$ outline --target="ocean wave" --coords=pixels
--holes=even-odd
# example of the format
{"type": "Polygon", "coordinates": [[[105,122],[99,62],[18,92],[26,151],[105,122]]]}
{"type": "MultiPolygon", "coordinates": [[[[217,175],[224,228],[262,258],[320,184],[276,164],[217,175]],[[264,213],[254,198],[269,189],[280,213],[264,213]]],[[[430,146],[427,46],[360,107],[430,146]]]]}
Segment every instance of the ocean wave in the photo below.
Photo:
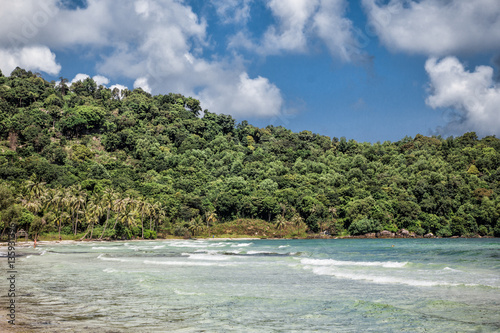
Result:
{"type": "Polygon", "coordinates": [[[92,247],[92,249],[97,250],[123,250],[123,248],[121,247],[92,247]]]}
{"type": "Polygon", "coordinates": [[[117,258],[104,257],[104,254],[100,254],[97,258],[98,259],[106,261],[112,261],[125,262],[129,261],[129,260],[117,258]]]}
{"type": "Polygon", "coordinates": [[[118,272],[116,269],[110,268],[105,268],[107,269],[103,269],[103,272],[109,273],[113,273],[118,272]]]}
{"type": "Polygon", "coordinates": [[[237,244],[232,244],[231,247],[245,247],[250,246],[254,243],[241,243],[237,244]]]}
{"type": "Polygon", "coordinates": [[[184,266],[182,267],[191,266],[231,266],[234,264],[230,263],[226,263],[208,262],[201,262],[193,261],[189,262],[185,261],[156,261],[146,260],[142,262],[147,265],[157,265],[178,266],[184,266]]]}
{"type": "Polygon", "coordinates": [[[312,259],[306,258],[308,259],[301,259],[301,263],[305,265],[320,266],[378,266],[388,268],[399,268],[403,267],[409,263],[407,262],[394,262],[390,261],[384,262],[376,261],[372,262],[358,261],[342,261],[330,259],[312,259]]]}
{"type": "Polygon", "coordinates": [[[420,280],[413,279],[409,279],[405,277],[398,277],[385,275],[381,276],[380,275],[362,274],[358,272],[349,272],[336,270],[334,267],[322,266],[305,266],[304,269],[311,269],[314,274],[319,275],[327,275],[345,279],[354,280],[362,280],[379,284],[402,284],[411,286],[422,287],[447,286],[455,286],[464,285],[464,284],[439,281],[431,281],[422,279],[420,280]]]}
{"type": "Polygon", "coordinates": [[[188,256],[189,259],[200,260],[215,260],[213,261],[222,260],[228,260],[231,258],[230,257],[215,253],[182,253],[183,256],[188,256]]]}

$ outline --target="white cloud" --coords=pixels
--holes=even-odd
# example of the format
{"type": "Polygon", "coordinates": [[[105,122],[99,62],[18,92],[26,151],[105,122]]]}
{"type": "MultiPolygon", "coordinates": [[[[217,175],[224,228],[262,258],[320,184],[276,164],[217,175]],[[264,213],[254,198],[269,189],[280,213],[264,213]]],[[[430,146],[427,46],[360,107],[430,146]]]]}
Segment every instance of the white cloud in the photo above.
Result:
{"type": "MultiPolygon", "coordinates": [[[[250,115],[273,116],[280,112],[282,101],[279,89],[265,78],[240,77],[241,73],[246,73],[243,62],[235,56],[224,59],[203,59],[201,50],[209,44],[206,34],[207,23],[193,13],[192,9],[181,1],[171,0],[123,0],[118,7],[113,1],[97,0],[87,0],[87,7],[76,10],[57,8],[58,0],[28,0],[8,3],[0,12],[0,45],[10,56],[16,44],[29,46],[36,41],[52,56],[51,50],[67,50],[75,47],[84,50],[92,49],[92,53],[100,55],[95,71],[107,77],[96,76],[93,80],[108,84],[108,77],[135,79],[134,85],[155,93],[179,92],[185,95],[200,98],[203,107],[210,105],[210,111],[242,116],[250,115]],[[40,19],[31,33],[26,34],[38,14],[51,19],[45,20],[40,19]],[[252,88],[251,92],[242,91],[240,87],[252,88]],[[26,17],[27,23],[18,19],[26,17]],[[239,104],[238,98],[246,102],[239,104]],[[253,98],[246,97],[251,93],[253,98]]],[[[227,5],[222,14],[238,13],[243,21],[250,0],[243,0],[241,9],[235,2],[220,0],[219,6],[227,5]]],[[[52,57],[52,67],[45,65],[45,70],[54,75],[60,69],[52,57]]],[[[30,62],[38,65],[41,57],[31,57],[30,62]]]]}
{"type": "Polygon", "coordinates": [[[467,131],[475,131],[480,135],[500,135],[500,87],[493,79],[493,68],[486,66],[477,66],[473,72],[467,71],[456,57],[447,57],[439,61],[435,58],[429,58],[424,66],[430,78],[431,95],[426,99],[426,103],[433,108],[451,108],[455,110],[457,119],[452,120],[442,131],[453,134],[461,134],[467,131]]]}
{"type": "Polygon", "coordinates": [[[109,87],[111,88],[109,89],[114,90],[116,88],[121,91],[124,90],[128,89],[129,88],[125,86],[120,84],[116,84],[109,87]]]}
{"type": "Polygon", "coordinates": [[[114,84],[116,85],[112,85],[109,89],[111,89],[112,92],[115,88],[118,89],[120,97],[121,95],[124,90],[128,90],[128,87],[125,86],[120,84],[114,84]]]}
{"type": "Polygon", "coordinates": [[[283,100],[279,89],[267,79],[260,76],[252,80],[245,71],[239,75],[238,79],[228,82],[214,82],[214,86],[209,86],[200,93],[200,98],[204,100],[209,109],[215,110],[219,113],[227,113],[230,109],[232,114],[240,115],[261,116],[277,116],[282,108],[283,100]],[[229,109],[224,110],[225,106],[229,109]]]}
{"type": "Polygon", "coordinates": [[[278,27],[272,26],[268,29],[264,35],[263,40],[258,50],[262,53],[267,54],[277,53],[283,50],[298,51],[305,51],[307,43],[306,31],[306,26],[312,15],[317,9],[319,2],[318,0],[270,0],[268,5],[274,15],[280,23],[278,27]]]}
{"type": "Polygon", "coordinates": [[[496,0],[476,0],[472,1],[454,0],[443,1],[439,0],[391,0],[388,4],[382,5],[378,0],[362,0],[368,16],[370,29],[374,31],[385,45],[393,49],[413,53],[418,53],[436,56],[442,56],[460,53],[474,53],[491,50],[500,50],[500,2],[496,0]]]}
{"type": "Polygon", "coordinates": [[[211,0],[212,5],[214,6],[219,17],[223,21],[221,22],[227,24],[232,23],[240,23],[245,24],[249,20],[250,16],[250,5],[254,0],[211,0]]]}
{"type": "Polygon", "coordinates": [[[153,92],[152,91],[148,83],[148,79],[146,77],[142,77],[137,79],[136,79],[133,85],[134,89],[139,88],[149,93],[153,92]]]}
{"type": "Polygon", "coordinates": [[[327,46],[331,54],[338,57],[344,61],[356,60],[360,57],[364,57],[364,52],[361,51],[362,44],[354,36],[355,31],[352,21],[344,17],[347,5],[345,1],[341,0],[322,0],[319,10],[314,17],[314,26],[317,31],[318,36],[322,39],[327,46]]]}
{"type": "Polygon", "coordinates": [[[86,79],[90,77],[89,75],[81,73],[79,73],[71,80],[71,84],[75,83],[79,81],[83,81],[82,82],[86,79]]]}
{"type": "Polygon", "coordinates": [[[60,65],[55,62],[55,54],[51,52],[49,48],[45,46],[37,46],[28,46],[20,48],[0,48],[0,68],[7,76],[18,66],[24,69],[35,71],[41,71],[53,75],[55,75],[59,73],[61,69],[60,65]]]}
{"type": "Polygon", "coordinates": [[[94,75],[92,79],[96,82],[97,86],[103,85],[104,86],[108,84],[110,82],[108,78],[100,75],[96,75],[95,77],[94,75]]]}
{"type": "Polygon", "coordinates": [[[327,47],[333,57],[346,61],[352,61],[364,56],[365,53],[361,50],[363,46],[359,40],[359,36],[351,21],[345,17],[348,4],[346,0],[270,0],[267,5],[278,23],[269,27],[260,40],[256,42],[246,33],[241,31],[236,33],[230,40],[229,46],[234,48],[241,47],[255,52],[261,55],[273,55],[288,52],[305,53],[309,51],[311,45],[310,41],[318,37],[327,47]]]}
{"type": "MultiPolygon", "coordinates": [[[[97,85],[97,86],[101,85],[105,85],[109,83],[109,79],[105,77],[100,75],[95,75],[97,76],[93,76],[92,78],[97,85]]],[[[74,82],[82,81],[82,82],[88,78],[90,78],[90,76],[86,74],[80,73],[79,73],[71,80],[71,84],[76,83],[74,82]]]]}

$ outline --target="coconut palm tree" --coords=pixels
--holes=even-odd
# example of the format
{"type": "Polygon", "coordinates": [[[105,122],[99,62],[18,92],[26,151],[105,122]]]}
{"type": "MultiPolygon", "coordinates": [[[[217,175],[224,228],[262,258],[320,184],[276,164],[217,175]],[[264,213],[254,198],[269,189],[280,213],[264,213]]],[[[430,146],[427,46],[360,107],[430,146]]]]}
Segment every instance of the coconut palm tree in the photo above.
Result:
{"type": "Polygon", "coordinates": [[[84,192],[80,185],[76,185],[78,186],[72,188],[72,190],[73,198],[71,207],[72,211],[76,214],[76,218],[74,228],[74,235],[76,235],[77,231],[79,215],[84,213],[87,195],[85,191],[84,192]]]}
{"type": "Polygon", "coordinates": [[[57,217],[59,240],[61,240],[61,229],[63,222],[65,218],[69,217],[65,210],[69,207],[70,201],[65,192],[61,189],[56,189],[51,192],[50,201],[48,201],[48,205],[53,208],[57,217]]]}
{"type": "Polygon", "coordinates": [[[144,215],[149,215],[151,212],[151,208],[150,204],[146,201],[139,199],[137,202],[137,210],[139,211],[141,218],[141,227],[142,231],[141,238],[144,238],[144,215]]]}
{"type": "Polygon", "coordinates": [[[90,239],[92,239],[93,233],[94,225],[99,222],[100,219],[104,212],[104,208],[100,203],[99,197],[95,196],[91,200],[86,207],[87,208],[85,214],[88,224],[87,233],[80,239],[84,239],[90,230],[90,239]]]}
{"type": "Polygon", "coordinates": [[[291,220],[292,224],[296,226],[297,228],[297,234],[299,231],[299,227],[303,224],[303,220],[299,213],[295,213],[297,214],[294,214],[291,220]]]}
{"type": "Polygon", "coordinates": [[[99,238],[100,241],[105,233],[108,223],[110,214],[114,206],[114,203],[117,197],[116,193],[111,189],[106,189],[102,198],[102,204],[106,211],[106,220],[103,229],[102,233],[99,238]]]}
{"type": "Polygon", "coordinates": [[[276,225],[279,230],[283,230],[286,226],[287,223],[285,219],[282,215],[278,215],[277,219],[276,220],[276,225]]]}
{"type": "Polygon", "coordinates": [[[25,187],[27,191],[27,194],[29,198],[40,198],[45,191],[45,187],[46,183],[37,181],[28,180],[26,183],[25,187]]]}
{"type": "Polygon", "coordinates": [[[216,215],[215,210],[210,210],[205,213],[206,216],[207,228],[209,228],[209,223],[213,223],[217,222],[217,213],[216,215]]]}
{"type": "Polygon", "coordinates": [[[188,228],[193,234],[193,236],[196,236],[197,234],[202,232],[204,228],[201,217],[199,216],[195,217],[197,218],[191,219],[188,228]]]}

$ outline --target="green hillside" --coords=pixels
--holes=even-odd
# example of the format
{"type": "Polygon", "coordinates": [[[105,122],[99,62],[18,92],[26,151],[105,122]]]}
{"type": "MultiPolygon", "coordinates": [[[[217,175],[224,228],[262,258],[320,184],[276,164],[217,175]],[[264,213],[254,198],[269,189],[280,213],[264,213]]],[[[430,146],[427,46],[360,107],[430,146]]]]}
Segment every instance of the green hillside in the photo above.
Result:
{"type": "Polygon", "coordinates": [[[298,236],[325,231],[332,235],[357,235],[384,230],[395,231],[404,228],[419,235],[430,233],[440,236],[500,236],[500,140],[492,136],[479,139],[474,132],[455,138],[429,137],[418,135],[395,142],[361,143],[343,138],[331,138],[306,131],[295,133],[283,127],[256,128],[245,121],[237,124],[231,116],[203,111],[198,100],[177,94],[152,96],[140,89],[120,91],[99,86],[90,78],[70,85],[63,78],[61,84],[46,81],[38,75],[18,68],[8,77],[0,75],[0,219],[4,238],[11,222],[32,234],[50,234],[68,238],[153,238],[157,236],[210,236],[214,230],[245,232],[237,228],[238,220],[255,229],[259,236],[298,236]]]}

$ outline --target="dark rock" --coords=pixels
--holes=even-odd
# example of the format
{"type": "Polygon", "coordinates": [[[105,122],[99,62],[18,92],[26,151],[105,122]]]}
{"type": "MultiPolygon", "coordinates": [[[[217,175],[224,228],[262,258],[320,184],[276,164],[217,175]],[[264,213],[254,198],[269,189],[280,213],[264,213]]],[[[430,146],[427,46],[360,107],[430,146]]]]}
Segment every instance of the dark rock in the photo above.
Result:
{"type": "Polygon", "coordinates": [[[382,230],[376,234],[377,238],[391,238],[395,237],[395,233],[386,230],[382,230]]]}
{"type": "Polygon", "coordinates": [[[398,231],[398,236],[404,237],[405,238],[410,237],[410,233],[409,231],[405,229],[402,229],[398,231]]]}

